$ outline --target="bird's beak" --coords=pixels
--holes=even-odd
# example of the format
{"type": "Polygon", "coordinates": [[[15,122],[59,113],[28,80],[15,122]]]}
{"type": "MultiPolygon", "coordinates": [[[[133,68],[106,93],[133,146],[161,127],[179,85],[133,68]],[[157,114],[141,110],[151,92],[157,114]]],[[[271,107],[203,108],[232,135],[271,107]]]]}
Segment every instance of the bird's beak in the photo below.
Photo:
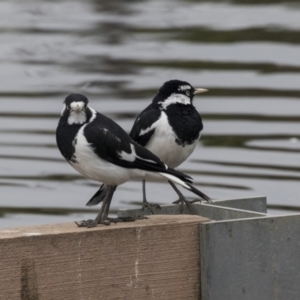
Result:
{"type": "Polygon", "coordinates": [[[194,92],[194,95],[206,92],[210,91],[209,90],[201,88],[196,88],[194,92]]]}
{"type": "Polygon", "coordinates": [[[77,114],[78,113],[82,111],[82,107],[78,106],[76,106],[74,110],[77,114]]]}
{"type": "Polygon", "coordinates": [[[76,113],[78,113],[84,110],[84,103],[82,102],[74,102],[72,103],[71,104],[71,110],[75,112],[76,113]]]}

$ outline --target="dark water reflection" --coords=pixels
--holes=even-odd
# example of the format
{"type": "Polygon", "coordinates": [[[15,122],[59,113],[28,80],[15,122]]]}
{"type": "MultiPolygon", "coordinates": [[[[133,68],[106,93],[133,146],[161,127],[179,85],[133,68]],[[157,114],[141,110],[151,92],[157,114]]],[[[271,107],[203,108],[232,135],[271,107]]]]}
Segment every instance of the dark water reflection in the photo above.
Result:
{"type": "MultiPolygon", "coordinates": [[[[87,94],[93,107],[117,121],[128,132],[135,117],[149,102],[163,81],[176,78],[188,81],[194,85],[210,89],[209,93],[195,99],[195,105],[204,118],[204,130],[199,146],[190,158],[180,169],[192,175],[196,185],[213,198],[219,199],[260,195],[267,195],[272,213],[299,211],[300,149],[300,34],[299,1],[266,0],[254,1],[155,1],[33,1],[29,3],[22,1],[1,1],[0,6],[0,32],[1,36],[0,55],[0,162],[0,227],[5,227],[67,221],[85,218],[96,211],[84,206],[98,187],[97,183],[83,179],[62,159],[56,147],[54,134],[64,98],[72,91],[87,94]]],[[[139,182],[131,182],[119,187],[115,195],[112,211],[125,206],[135,207],[141,199],[141,186],[139,182]]],[[[162,183],[149,183],[147,188],[149,201],[169,204],[177,196],[162,183]]]]}

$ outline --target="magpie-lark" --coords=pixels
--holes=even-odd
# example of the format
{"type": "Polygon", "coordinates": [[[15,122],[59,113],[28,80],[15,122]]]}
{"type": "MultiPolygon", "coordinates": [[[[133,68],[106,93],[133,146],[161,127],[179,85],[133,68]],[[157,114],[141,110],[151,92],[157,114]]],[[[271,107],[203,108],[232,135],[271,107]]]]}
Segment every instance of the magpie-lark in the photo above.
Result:
{"type": "MultiPolygon", "coordinates": [[[[175,168],[184,162],[191,154],[194,150],[200,137],[203,126],[201,117],[193,104],[194,95],[202,93],[208,90],[200,88],[195,88],[187,82],[178,80],[171,80],[164,83],[150,105],[141,112],[136,119],[129,136],[135,141],[156,155],[171,168],[175,168]]],[[[106,189],[104,184],[86,205],[94,205],[100,202],[106,194],[106,189]]],[[[168,181],[180,198],[174,203],[183,205],[185,203],[188,205],[196,201],[188,201],[178,189],[172,181],[168,181]]],[[[159,207],[159,204],[149,204],[146,199],[145,186],[145,179],[143,179],[143,208],[148,207],[152,212],[152,207],[159,207]]],[[[211,201],[209,197],[202,193],[201,197],[211,203],[211,201]]]]}
{"type": "MultiPolygon", "coordinates": [[[[130,133],[130,137],[141,145],[148,149],[158,157],[171,168],[176,168],[188,158],[194,150],[199,140],[203,126],[202,120],[200,115],[193,104],[194,95],[202,93],[208,90],[200,88],[195,88],[187,82],[178,80],[171,80],[164,83],[150,105],[141,112],[136,119],[130,133]]],[[[184,203],[189,204],[196,201],[188,201],[178,189],[172,181],[168,181],[180,198],[173,203],[184,203]]],[[[151,207],[146,199],[145,190],[145,178],[143,181],[143,207],[151,207]]],[[[204,194],[201,197],[210,202],[210,198],[204,194]]]]}
{"type": "Polygon", "coordinates": [[[111,221],[117,222],[122,220],[109,218],[108,215],[110,204],[114,193],[117,186],[130,180],[139,179],[150,179],[158,176],[173,183],[177,183],[199,195],[203,194],[191,185],[191,177],[175,170],[169,168],[155,155],[137,143],[131,138],[127,134],[119,125],[107,117],[96,111],[88,105],[88,100],[85,96],[78,94],[71,94],[64,100],[64,105],[56,132],[56,138],[58,147],[61,153],[68,162],[79,172],[86,177],[106,184],[106,194],[101,209],[95,220],[89,220],[76,223],[79,227],[93,227],[100,223],[109,225],[111,221]]]}

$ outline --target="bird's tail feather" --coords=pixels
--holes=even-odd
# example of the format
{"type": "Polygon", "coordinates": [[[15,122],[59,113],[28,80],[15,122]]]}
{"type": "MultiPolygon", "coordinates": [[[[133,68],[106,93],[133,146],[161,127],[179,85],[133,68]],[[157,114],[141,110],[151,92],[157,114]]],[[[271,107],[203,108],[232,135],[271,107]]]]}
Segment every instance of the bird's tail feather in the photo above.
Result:
{"type": "MultiPolygon", "coordinates": [[[[193,183],[193,178],[190,176],[186,174],[171,168],[166,167],[168,168],[162,171],[164,172],[160,172],[159,174],[164,176],[163,174],[167,175],[165,174],[171,175],[178,180],[178,179],[186,183],[193,183]]],[[[175,180],[172,181],[176,182],[175,180]]],[[[172,180],[171,178],[170,180],[172,180]]]]}
{"type": "Polygon", "coordinates": [[[208,202],[211,203],[213,202],[210,197],[209,197],[205,194],[199,190],[195,188],[195,187],[188,183],[186,183],[189,187],[188,189],[192,192],[199,196],[208,202]]]}
{"type": "MultiPolygon", "coordinates": [[[[206,195],[202,192],[191,185],[192,181],[191,177],[185,174],[180,172],[173,169],[168,169],[164,171],[166,172],[159,172],[160,175],[166,178],[171,181],[180,185],[186,189],[194,193],[203,199],[204,199],[209,202],[210,202],[211,198],[206,195]]],[[[102,202],[106,195],[107,190],[107,186],[103,183],[100,188],[86,204],[86,206],[94,206],[102,202]]]]}
{"type": "Polygon", "coordinates": [[[163,173],[158,173],[161,175],[169,180],[170,180],[175,183],[179,184],[184,187],[184,188],[189,189],[189,187],[187,183],[183,180],[171,174],[163,173]]]}
{"type": "Polygon", "coordinates": [[[86,206],[94,206],[100,203],[105,198],[107,191],[107,186],[104,184],[102,184],[98,191],[94,194],[92,198],[86,203],[86,206]]]}
{"type": "MultiPolygon", "coordinates": [[[[163,173],[159,173],[159,174],[175,183],[176,183],[180,185],[186,189],[194,193],[200,197],[208,202],[211,202],[211,198],[206,195],[202,192],[191,185],[191,181],[188,177],[188,179],[184,181],[176,176],[169,174],[163,173]]],[[[177,171],[173,170],[176,172],[177,174],[177,171]]],[[[181,174],[186,175],[182,173],[181,173],[181,174]]],[[[171,168],[170,170],[172,170],[171,168]]],[[[181,172],[178,172],[179,173],[181,172]]]]}

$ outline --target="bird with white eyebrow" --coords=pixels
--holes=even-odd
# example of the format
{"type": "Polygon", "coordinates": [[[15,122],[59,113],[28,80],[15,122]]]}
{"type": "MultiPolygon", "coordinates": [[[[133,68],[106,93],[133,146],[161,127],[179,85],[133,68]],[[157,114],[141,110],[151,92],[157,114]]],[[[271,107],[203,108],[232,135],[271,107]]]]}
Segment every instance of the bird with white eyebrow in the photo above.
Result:
{"type": "Polygon", "coordinates": [[[58,147],[62,155],[70,164],[74,168],[83,175],[88,178],[104,183],[106,188],[105,196],[99,213],[95,219],[83,221],[76,223],[79,227],[93,227],[100,223],[109,225],[110,221],[117,222],[122,220],[115,218],[109,218],[108,214],[111,201],[117,186],[130,180],[151,178],[157,176],[167,181],[174,182],[195,193],[201,196],[203,194],[191,185],[191,177],[175,170],[171,169],[156,156],[151,152],[134,141],[120,126],[110,119],[91,108],[88,104],[88,100],[85,96],[78,94],[71,94],[64,100],[64,108],[61,115],[56,132],[56,138],[58,147]]]}
{"type": "MultiPolygon", "coordinates": [[[[201,117],[193,104],[194,95],[207,92],[207,89],[195,88],[187,82],[178,80],[171,80],[164,83],[150,105],[146,108],[137,116],[130,133],[130,137],[135,141],[156,155],[166,164],[171,168],[175,168],[182,164],[191,154],[196,147],[200,138],[203,125],[201,117]]],[[[105,197],[106,191],[106,186],[102,185],[98,191],[87,204],[89,206],[96,205],[105,197]]],[[[183,211],[183,204],[189,205],[199,200],[188,201],[185,197],[179,190],[172,181],[168,181],[180,198],[173,203],[181,205],[183,211]]],[[[143,210],[146,206],[153,213],[152,207],[160,208],[158,204],[149,204],[146,198],[145,185],[145,179],[143,179],[143,210]]],[[[199,196],[208,202],[212,202],[208,196],[201,192],[199,196]]]]}

